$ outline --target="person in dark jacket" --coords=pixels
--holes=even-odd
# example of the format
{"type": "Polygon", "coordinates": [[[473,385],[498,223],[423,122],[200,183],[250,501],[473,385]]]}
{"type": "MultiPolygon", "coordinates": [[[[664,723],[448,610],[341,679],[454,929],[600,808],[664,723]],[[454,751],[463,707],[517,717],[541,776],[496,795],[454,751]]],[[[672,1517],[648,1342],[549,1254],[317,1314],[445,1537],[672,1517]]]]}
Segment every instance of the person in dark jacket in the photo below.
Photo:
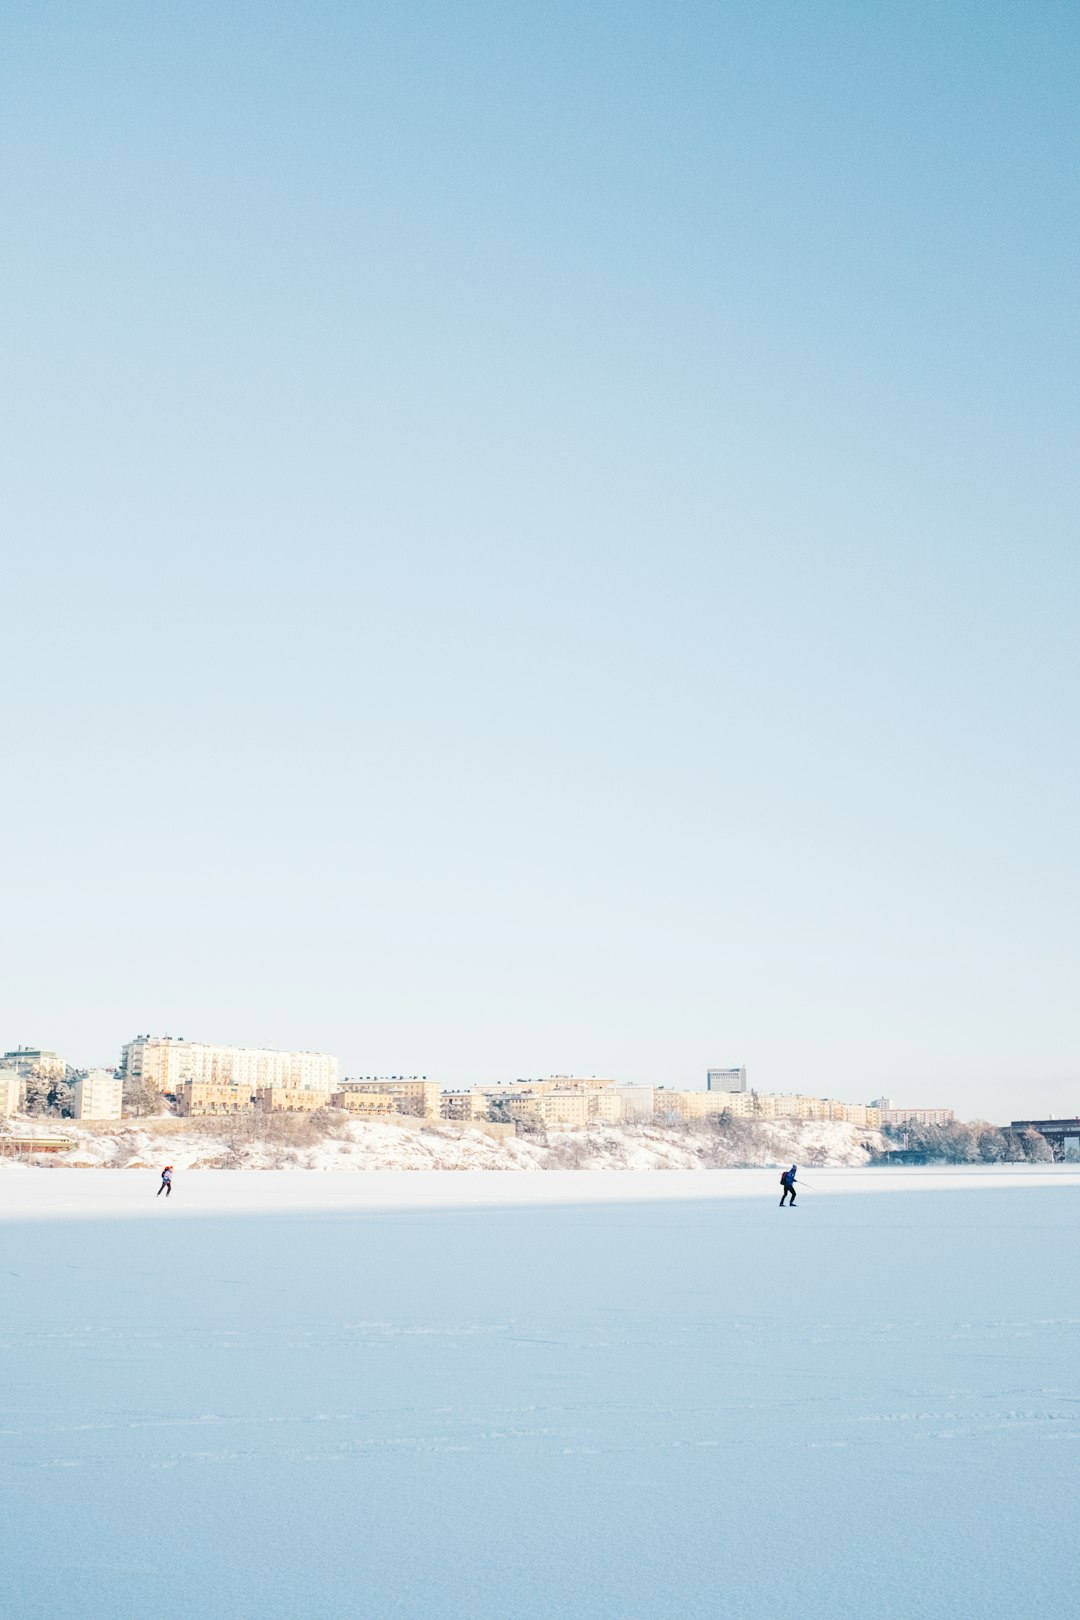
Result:
{"type": "Polygon", "coordinates": [[[161,1184],[158,1189],[156,1196],[160,1196],[163,1191],[167,1197],[171,1197],[173,1167],[169,1164],[161,1171],[161,1184]]]}
{"type": "Polygon", "coordinates": [[[796,1177],[797,1165],[792,1165],[789,1170],[785,1171],[780,1178],[783,1191],[779,1206],[783,1208],[790,1195],[790,1204],[794,1208],[796,1197],[796,1177]]]}

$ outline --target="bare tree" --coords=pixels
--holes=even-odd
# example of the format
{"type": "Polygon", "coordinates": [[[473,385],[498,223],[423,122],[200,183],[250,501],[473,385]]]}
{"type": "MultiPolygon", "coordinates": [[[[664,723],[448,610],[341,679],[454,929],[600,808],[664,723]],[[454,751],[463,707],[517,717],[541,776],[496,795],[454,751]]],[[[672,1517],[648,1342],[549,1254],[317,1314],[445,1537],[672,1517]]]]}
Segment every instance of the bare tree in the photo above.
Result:
{"type": "Polygon", "coordinates": [[[128,1077],[123,1081],[123,1109],[126,1114],[136,1117],[161,1112],[163,1100],[162,1094],[150,1083],[140,1078],[128,1077]]]}

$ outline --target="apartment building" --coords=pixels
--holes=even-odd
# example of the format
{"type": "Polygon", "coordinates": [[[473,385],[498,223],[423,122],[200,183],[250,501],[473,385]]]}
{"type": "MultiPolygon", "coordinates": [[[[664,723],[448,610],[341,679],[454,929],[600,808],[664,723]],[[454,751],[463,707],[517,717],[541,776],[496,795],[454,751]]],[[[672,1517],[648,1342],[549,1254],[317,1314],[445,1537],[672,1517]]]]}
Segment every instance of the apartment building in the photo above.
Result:
{"type": "Polygon", "coordinates": [[[805,1120],[835,1120],[867,1128],[877,1128],[881,1123],[880,1110],[865,1104],[845,1104],[834,1100],[799,1094],[775,1094],[707,1091],[677,1091],[658,1088],[655,1094],[655,1115],[659,1119],[669,1116],[690,1120],[717,1117],[726,1113],[736,1118],[764,1120],[792,1119],[805,1120]]]}
{"type": "Polygon", "coordinates": [[[559,1129],[573,1129],[596,1123],[621,1123],[668,1119],[699,1120],[726,1114],[743,1119],[839,1120],[864,1128],[877,1128],[881,1122],[880,1110],[872,1105],[847,1103],[801,1094],[759,1094],[746,1091],[680,1090],[648,1086],[621,1086],[609,1079],[578,1080],[571,1077],[553,1077],[543,1080],[517,1082],[499,1086],[477,1086],[468,1091],[443,1093],[439,1103],[443,1118],[461,1121],[477,1121],[490,1118],[529,1121],[559,1129]]]}
{"type": "Polygon", "coordinates": [[[69,1067],[65,1060],[53,1051],[18,1046],[15,1050],[6,1052],[0,1060],[0,1067],[16,1072],[23,1079],[35,1074],[50,1079],[65,1079],[69,1067]]]}
{"type": "Polygon", "coordinates": [[[365,1091],[350,1087],[333,1092],[330,1101],[332,1107],[366,1118],[375,1118],[393,1116],[397,1111],[394,1095],[387,1093],[365,1091]]]}
{"type": "Polygon", "coordinates": [[[249,1113],[257,1109],[266,1112],[313,1112],[329,1105],[330,1100],[324,1092],[310,1088],[286,1086],[269,1086],[250,1088],[233,1084],[201,1081],[187,1081],[182,1084],[177,1093],[179,1113],[184,1117],[249,1113]]]}
{"type": "Polygon", "coordinates": [[[929,1126],[941,1126],[955,1123],[956,1116],[952,1109],[944,1108],[897,1107],[887,1098],[878,1098],[872,1105],[879,1113],[883,1124],[894,1125],[915,1124],[929,1126]]]}
{"type": "Polygon", "coordinates": [[[570,1090],[603,1091],[616,1087],[617,1081],[613,1078],[592,1076],[588,1077],[556,1075],[541,1080],[520,1082],[535,1090],[546,1091],[565,1091],[570,1090]]]}
{"type": "Polygon", "coordinates": [[[303,1112],[312,1113],[327,1106],[329,1100],[326,1093],[309,1087],[271,1085],[257,1088],[254,1095],[254,1108],[264,1112],[303,1112]]]}
{"type": "Polygon", "coordinates": [[[17,1071],[4,1066],[0,1071],[0,1117],[9,1117],[21,1112],[23,1079],[17,1071]]]}
{"type": "Polygon", "coordinates": [[[72,1085],[74,1118],[78,1120],[119,1120],[122,1116],[122,1081],[111,1070],[95,1069],[76,1079],[72,1085]]]}
{"type": "Polygon", "coordinates": [[[184,1117],[207,1115],[233,1114],[252,1111],[253,1105],[253,1095],[250,1090],[235,1085],[201,1081],[186,1081],[181,1084],[176,1092],[180,1114],[184,1117]]]}
{"type": "Polygon", "coordinates": [[[223,1046],[175,1038],[144,1035],[126,1044],[122,1049],[121,1076],[152,1085],[160,1091],[178,1095],[189,1082],[215,1086],[234,1086],[249,1095],[267,1087],[318,1091],[326,1098],[337,1085],[337,1059],[326,1054],[223,1046]]]}
{"type": "MultiPolygon", "coordinates": [[[[474,1096],[510,1119],[531,1121],[561,1129],[573,1129],[596,1123],[619,1124],[630,1118],[648,1117],[644,1112],[647,1102],[650,1116],[652,1088],[618,1088],[613,1080],[564,1086],[542,1082],[524,1083],[512,1088],[478,1088],[474,1096]],[[627,1093],[632,1094],[631,1102],[627,1101],[627,1093]]],[[[463,1111],[451,1117],[466,1117],[463,1111]]]]}
{"type": "Polygon", "coordinates": [[[590,1108],[590,1094],[582,1090],[557,1092],[523,1090],[523,1094],[510,1098],[506,1106],[509,1117],[517,1121],[533,1122],[549,1127],[571,1129],[585,1127],[593,1117],[590,1108]]]}
{"type": "Polygon", "coordinates": [[[650,1085],[627,1085],[614,1087],[614,1093],[620,1100],[623,1120],[628,1123],[649,1121],[653,1118],[654,1108],[655,1088],[650,1085]]]}
{"type": "Polygon", "coordinates": [[[382,1095],[393,1098],[396,1113],[427,1119],[440,1118],[441,1104],[439,1083],[416,1078],[396,1079],[392,1077],[365,1081],[345,1080],[337,1089],[337,1095],[349,1093],[356,1095],[382,1095]]]}
{"type": "Polygon", "coordinates": [[[443,1092],[440,1099],[440,1114],[443,1119],[465,1122],[489,1119],[490,1099],[485,1091],[474,1089],[466,1091],[443,1092]]]}
{"type": "Polygon", "coordinates": [[[733,1068],[713,1068],[707,1070],[706,1083],[707,1089],[726,1092],[747,1092],[747,1072],[745,1066],[733,1068]]]}
{"type": "Polygon", "coordinates": [[[680,1118],[686,1120],[701,1119],[719,1115],[729,1110],[727,1104],[728,1093],[705,1090],[691,1090],[687,1091],[664,1088],[656,1088],[654,1095],[654,1115],[661,1122],[666,1118],[680,1118]]]}

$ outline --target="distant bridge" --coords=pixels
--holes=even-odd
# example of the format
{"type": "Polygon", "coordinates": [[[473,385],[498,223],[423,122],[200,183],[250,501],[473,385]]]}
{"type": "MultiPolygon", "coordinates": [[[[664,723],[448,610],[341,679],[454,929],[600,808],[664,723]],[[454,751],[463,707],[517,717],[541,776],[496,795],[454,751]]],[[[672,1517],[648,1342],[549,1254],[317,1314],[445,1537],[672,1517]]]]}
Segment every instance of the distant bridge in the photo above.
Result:
{"type": "Polygon", "coordinates": [[[1045,1138],[1050,1146],[1055,1160],[1061,1160],[1069,1153],[1080,1153],[1080,1118],[1066,1118],[1062,1119],[1022,1120],[1010,1122],[1013,1131],[1035,1130],[1045,1138]]]}

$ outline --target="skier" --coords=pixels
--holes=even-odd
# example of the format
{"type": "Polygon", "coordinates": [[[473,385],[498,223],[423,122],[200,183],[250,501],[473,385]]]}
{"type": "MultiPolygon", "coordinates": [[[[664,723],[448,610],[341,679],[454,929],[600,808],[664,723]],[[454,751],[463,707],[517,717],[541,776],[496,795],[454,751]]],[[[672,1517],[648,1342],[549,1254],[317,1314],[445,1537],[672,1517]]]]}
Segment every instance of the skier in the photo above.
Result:
{"type": "Polygon", "coordinates": [[[791,1207],[795,1207],[796,1193],[796,1176],[797,1166],[793,1164],[790,1169],[782,1173],[780,1180],[783,1191],[779,1206],[783,1208],[790,1194],[791,1207]]]}
{"type": "Polygon", "coordinates": [[[158,1189],[156,1196],[160,1196],[163,1191],[167,1197],[171,1196],[173,1168],[171,1165],[167,1165],[161,1172],[161,1184],[158,1189]]]}

